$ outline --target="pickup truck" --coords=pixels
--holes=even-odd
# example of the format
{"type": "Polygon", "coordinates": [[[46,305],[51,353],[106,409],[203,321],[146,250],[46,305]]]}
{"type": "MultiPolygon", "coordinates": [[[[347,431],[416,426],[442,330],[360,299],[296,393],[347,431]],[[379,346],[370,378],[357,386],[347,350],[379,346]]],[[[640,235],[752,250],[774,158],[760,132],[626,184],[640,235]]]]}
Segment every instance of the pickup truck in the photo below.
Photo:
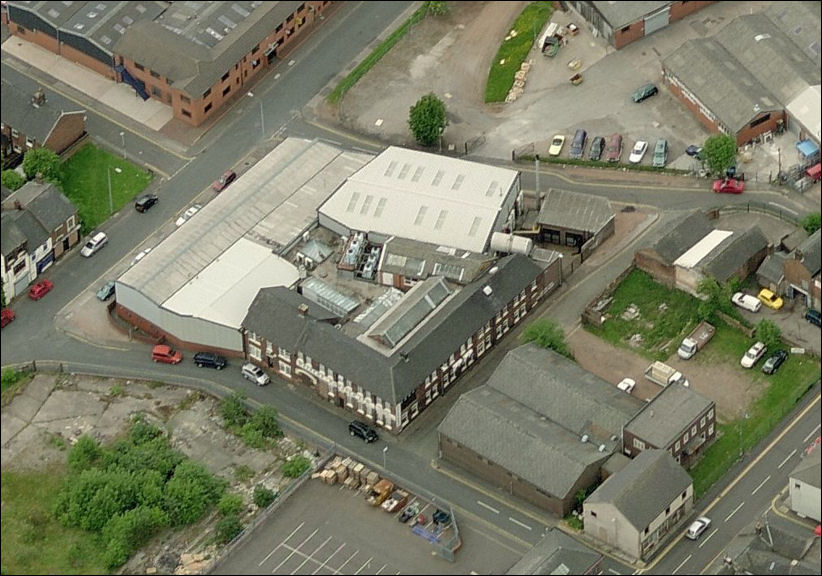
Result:
{"type": "Polygon", "coordinates": [[[663,387],[672,384],[678,383],[688,387],[690,382],[676,369],[661,362],[655,361],[644,372],[646,379],[647,379],[663,387]]]}
{"type": "Polygon", "coordinates": [[[714,326],[706,322],[701,322],[682,342],[677,352],[680,359],[687,360],[693,357],[697,351],[701,350],[708,341],[714,336],[716,329],[714,326]]]}
{"type": "Polygon", "coordinates": [[[391,494],[394,490],[394,484],[390,481],[386,479],[381,479],[373,486],[366,496],[366,501],[373,506],[380,506],[391,494]]]}

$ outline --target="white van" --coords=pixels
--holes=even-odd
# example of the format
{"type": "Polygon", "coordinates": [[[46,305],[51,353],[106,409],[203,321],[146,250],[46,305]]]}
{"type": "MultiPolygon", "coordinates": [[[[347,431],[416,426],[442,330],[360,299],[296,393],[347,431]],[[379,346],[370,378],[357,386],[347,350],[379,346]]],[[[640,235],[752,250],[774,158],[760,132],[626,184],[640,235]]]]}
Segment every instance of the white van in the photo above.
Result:
{"type": "Polygon", "coordinates": [[[107,243],[108,239],[105,233],[101,232],[98,232],[89,239],[80,251],[81,255],[85,257],[90,257],[103,247],[107,243]]]}

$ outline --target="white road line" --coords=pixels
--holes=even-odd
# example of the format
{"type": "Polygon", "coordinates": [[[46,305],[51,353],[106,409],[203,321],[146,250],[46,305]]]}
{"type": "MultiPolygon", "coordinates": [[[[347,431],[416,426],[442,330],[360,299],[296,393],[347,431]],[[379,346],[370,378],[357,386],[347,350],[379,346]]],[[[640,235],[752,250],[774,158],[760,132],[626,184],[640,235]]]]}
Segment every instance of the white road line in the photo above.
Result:
{"type": "Polygon", "coordinates": [[[491,511],[496,514],[499,514],[499,510],[498,510],[483,502],[477,499],[477,503],[481,506],[491,511]]]}
{"type": "Polygon", "coordinates": [[[702,540],[702,541],[698,546],[698,548],[702,548],[710,539],[712,536],[718,532],[718,528],[715,528],[709,535],[702,540]]]}
{"type": "Polygon", "coordinates": [[[346,544],[342,543],[324,562],[320,564],[316,570],[312,573],[312,575],[316,574],[320,569],[325,568],[327,564],[338,552],[344,548],[346,544]]]}
{"type": "Polygon", "coordinates": [[[620,575],[621,573],[612,569],[613,568],[609,568],[608,571],[613,574],[620,575]]]}
{"type": "Polygon", "coordinates": [[[352,559],[358,554],[359,550],[357,550],[340,566],[337,568],[337,572],[340,573],[342,572],[342,568],[352,559]]]}
{"type": "Polygon", "coordinates": [[[822,426],[822,424],[816,426],[803,440],[803,444],[807,442],[812,437],[817,434],[817,432],[822,426]]]}
{"type": "Polygon", "coordinates": [[[509,520],[514,523],[530,531],[532,530],[532,527],[528,526],[528,525],[521,522],[512,517],[509,517],[509,520]]]}
{"type": "Polygon", "coordinates": [[[374,574],[377,575],[381,574],[382,570],[386,568],[387,564],[385,564],[374,574]]]}
{"type": "Polygon", "coordinates": [[[752,491],[751,495],[755,495],[758,490],[772,477],[769,475],[752,491]]]}
{"type": "Polygon", "coordinates": [[[726,522],[744,505],[744,501],[743,501],[726,517],[724,521],[726,522]]]}
{"type": "Polygon", "coordinates": [[[266,556],[263,560],[259,562],[258,567],[260,566],[269,559],[271,555],[272,555],[292,537],[295,533],[301,529],[304,524],[304,521],[285,539],[266,556]]]}
{"type": "Polygon", "coordinates": [[[372,556],[355,572],[355,576],[361,572],[361,571],[367,567],[369,567],[370,563],[373,558],[373,556],[372,556]]]}
{"type": "Polygon", "coordinates": [[[781,469],[784,464],[794,455],[796,454],[797,450],[795,449],[779,464],[778,468],[781,469]]]}
{"type": "Polygon", "coordinates": [[[690,554],[672,571],[672,575],[677,573],[678,570],[691,559],[692,555],[690,554]]]}
{"type": "Polygon", "coordinates": [[[302,563],[290,574],[294,574],[298,571],[310,560],[318,562],[312,558],[318,552],[330,541],[332,537],[330,535],[324,542],[313,551],[310,555],[306,556],[302,563]]]}
{"type": "Polygon", "coordinates": [[[309,541],[318,531],[316,528],[305,540],[303,540],[297,548],[293,549],[291,553],[279,564],[272,570],[272,574],[278,572],[280,567],[288,561],[294,554],[298,552],[302,545],[309,541]]]}

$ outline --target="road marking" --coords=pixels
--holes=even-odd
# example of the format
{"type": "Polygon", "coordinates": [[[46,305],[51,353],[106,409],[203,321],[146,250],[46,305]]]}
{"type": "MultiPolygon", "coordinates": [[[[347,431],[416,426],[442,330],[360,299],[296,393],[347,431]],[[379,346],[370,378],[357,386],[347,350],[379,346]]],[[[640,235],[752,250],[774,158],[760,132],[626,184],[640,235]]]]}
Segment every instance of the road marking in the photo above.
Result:
{"type": "Polygon", "coordinates": [[[313,557],[318,552],[332,539],[330,535],[324,542],[313,551],[310,555],[306,556],[302,563],[293,571],[290,573],[293,574],[298,571],[310,560],[317,562],[313,557]]]}
{"type": "Polygon", "coordinates": [[[744,501],[743,501],[726,517],[724,521],[726,522],[744,505],[744,501]]]}
{"type": "Polygon", "coordinates": [[[822,424],[820,424],[815,427],[803,440],[803,444],[808,442],[808,440],[812,437],[817,434],[817,432],[822,426],[822,424]]]}
{"type": "Polygon", "coordinates": [[[385,564],[374,574],[377,575],[381,574],[382,570],[386,568],[387,564],[385,564]]]}
{"type": "Polygon", "coordinates": [[[710,538],[718,532],[718,528],[715,528],[713,532],[711,532],[708,536],[704,538],[700,544],[699,543],[698,548],[702,548],[710,539],[710,538]]]}
{"type": "Polygon", "coordinates": [[[758,490],[772,477],[769,475],[752,491],[751,495],[755,495],[758,490]]]}
{"type": "Polygon", "coordinates": [[[794,455],[795,455],[797,451],[795,448],[778,466],[779,469],[781,469],[784,464],[794,455]]]}
{"type": "MultiPolygon", "coordinates": [[[[342,543],[326,560],[319,564],[318,568],[311,574],[313,575],[317,573],[320,569],[325,568],[327,564],[338,552],[344,548],[346,544],[342,543]]],[[[334,569],[328,568],[332,570],[334,569]]]]}
{"type": "Polygon", "coordinates": [[[677,573],[678,570],[686,563],[691,559],[692,555],[693,554],[689,554],[672,572],[672,575],[677,573]]]}
{"type": "Polygon", "coordinates": [[[372,556],[354,573],[355,575],[359,574],[362,570],[369,566],[371,561],[373,558],[373,556],[372,556]]]}
{"type": "Polygon", "coordinates": [[[512,517],[509,517],[509,520],[514,523],[530,531],[533,529],[529,526],[519,521],[512,517]]]}
{"type": "Polygon", "coordinates": [[[291,551],[291,553],[284,559],[272,570],[272,574],[277,573],[282,565],[284,564],[294,556],[304,544],[310,540],[318,531],[316,528],[306,539],[301,542],[299,546],[291,551]]]}
{"type": "Polygon", "coordinates": [[[342,573],[342,568],[352,559],[358,554],[359,550],[357,550],[340,566],[336,569],[338,573],[342,573]]]}
{"type": "Polygon", "coordinates": [[[499,514],[499,510],[498,510],[483,502],[477,499],[477,503],[481,506],[491,511],[496,514],[499,514]]]}
{"type": "Polygon", "coordinates": [[[792,210],[777,203],[772,201],[770,201],[767,203],[781,210],[787,211],[795,216],[798,216],[798,213],[793,210],[792,210]]]}
{"type": "Polygon", "coordinates": [[[612,569],[613,568],[609,568],[608,571],[613,574],[620,575],[621,573],[612,569]]]}
{"type": "Polygon", "coordinates": [[[301,529],[305,522],[303,522],[289,534],[287,538],[282,541],[278,546],[271,550],[271,551],[260,563],[259,561],[258,567],[267,561],[270,557],[272,555],[290,539],[295,533],[301,529]]]}

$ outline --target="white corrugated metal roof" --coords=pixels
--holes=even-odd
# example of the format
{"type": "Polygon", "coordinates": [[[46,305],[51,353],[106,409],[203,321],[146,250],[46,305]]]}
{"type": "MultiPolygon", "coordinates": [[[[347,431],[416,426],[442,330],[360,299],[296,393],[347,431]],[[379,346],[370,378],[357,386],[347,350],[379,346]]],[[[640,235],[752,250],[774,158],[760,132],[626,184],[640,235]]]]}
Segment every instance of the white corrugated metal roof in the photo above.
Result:
{"type": "Polygon", "coordinates": [[[708,253],[719,245],[724,240],[732,235],[733,231],[713,230],[675,260],[674,264],[686,268],[692,268],[705,257],[708,253]]]}
{"type": "Polygon", "coordinates": [[[395,147],[390,147],[348,179],[320,209],[321,213],[353,230],[373,232],[480,252],[484,252],[500,209],[505,202],[518,173],[512,170],[395,147]]]}

